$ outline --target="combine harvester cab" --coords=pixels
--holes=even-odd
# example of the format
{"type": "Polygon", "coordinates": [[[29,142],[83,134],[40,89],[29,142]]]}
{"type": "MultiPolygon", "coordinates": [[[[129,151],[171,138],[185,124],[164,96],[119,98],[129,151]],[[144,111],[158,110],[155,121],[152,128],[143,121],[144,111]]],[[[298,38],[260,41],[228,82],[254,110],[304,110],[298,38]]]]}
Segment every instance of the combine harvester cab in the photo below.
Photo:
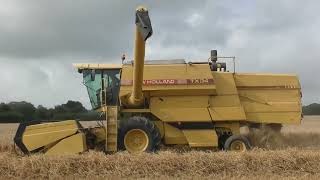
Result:
{"type": "Polygon", "coordinates": [[[249,140],[244,136],[240,134],[240,127],[246,126],[259,128],[265,126],[269,126],[279,131],[283,124],[299,124],[301,120],[301,88],[297,76],[285,74],[236,73],[227,71],[226,63],[217,61],[227,57],[219,57],[216,50],[212,50],[209,60],[204,62],[191,62],[187,63],[183,60],[161,60],[145,61],[145,43],[152,34],[152,28],[147,8],[139,7],[136,11],[136,18],[134,60],[119,64],[78,64],[74,65],[83,76],[83,82],[87,89],[92,108],[105,116],[104,126],[91,129],[82,128],[76,121],[67,121],[30,125],[21,125],[18,130],[15,143],[26,153],[43,151],[47,154],[76,153],[88,150],[87,146],[94,147],[98,144],[103,144],[105,152],[115,152],[119,150],[126,150],[132,153],[156,151],[161,143],[165,145],[188,145],[192,147],[217,148],[226,150],[245,151],[251,147],[249,140]]]}

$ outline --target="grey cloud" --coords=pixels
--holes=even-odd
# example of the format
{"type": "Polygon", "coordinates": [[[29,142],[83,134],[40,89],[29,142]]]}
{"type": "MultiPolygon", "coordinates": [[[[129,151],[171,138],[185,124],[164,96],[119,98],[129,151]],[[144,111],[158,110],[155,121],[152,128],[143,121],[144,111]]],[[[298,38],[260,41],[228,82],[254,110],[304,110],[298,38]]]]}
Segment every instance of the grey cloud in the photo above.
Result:
{"type": "MultiPolygon", "coordinates": [[[[6,18],[2,18],[0,26],[0,52],[3,56],[23,58],[27,57],[32,58],[38,58],[63,55],[67,56],[90,57],[105,57],[120,56],[119,51],[127,51],[132,49],[132,39],[134,19],[134,10],[139,3],[132,1],[89,1],[81,0],[76,3],[70,0],[64,1],[51,1],[46,0],[42,1],[32,1],[27,2],[15,1],[18,7],[16,12],[6,18]]],[[[168,2],[159,4],[155,2],[150,4],[150,8],[154,8],[154,16],[169,15],[174,18],[177,12],[177,7],[185,8],[178,3],[172,3],[168,2]]]]}

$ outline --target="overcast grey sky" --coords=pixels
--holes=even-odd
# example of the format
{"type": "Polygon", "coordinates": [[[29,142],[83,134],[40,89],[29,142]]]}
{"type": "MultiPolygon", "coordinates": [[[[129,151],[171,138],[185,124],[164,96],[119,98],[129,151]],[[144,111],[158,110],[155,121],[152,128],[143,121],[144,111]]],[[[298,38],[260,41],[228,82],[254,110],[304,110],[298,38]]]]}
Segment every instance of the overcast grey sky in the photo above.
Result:
{"type": "Polygon", "coordinates": [[[217,49],[220,55],[233,55],[237,57],[238,72],[253,72],[294,73],[299,75],[303,90],[303,103],[320,102],[320,83],[318,71],[320,67],[320,14],[319,10],[320,1],[314,0],[303,1],[297,0],[280,0],[276,1],[264,0],[255,1],[243,0],[237,1],[225,0],[190,1],[178,0],[159,1],[81,0],[74,1],[70,0],[0,0],[0,94],[0,102],[27,100],[37,105],[42,104],[49,107],[63,103],[70,99],[82,101],[89,108],[89,102],[85,88],[82,84],[81,75],[72,67],[72,63],[86,62],[91,63],[120,63],[120,55],[125,52],[130,59],[132,58],[133,44],[134,14],[137,5],[142,4],[146,5],[149,9],[154,32],[147,45],[147,59],[183,58],[187,60],[207,60],[210,49],[217,49]]]}

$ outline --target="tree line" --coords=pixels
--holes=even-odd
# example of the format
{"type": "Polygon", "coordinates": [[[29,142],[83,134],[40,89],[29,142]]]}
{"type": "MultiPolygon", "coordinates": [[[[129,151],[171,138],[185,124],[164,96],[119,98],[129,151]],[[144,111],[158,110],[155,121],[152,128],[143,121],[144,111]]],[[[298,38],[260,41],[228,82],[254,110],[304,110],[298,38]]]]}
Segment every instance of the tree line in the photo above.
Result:
{"type": "Polygon", "coordinates": [[[303,114],[306,115],[320,115],[320,104],[314,103],[311,104],[306,106],[303,106],[302,111],[303,109],[303,114]]]}
{"type": "MultiPolygon", "coordinates": [[[[72,119],[77,119],[81,121],[87,121],[94,120],[103,119],[100,113],[93,111],[88,110],[83,106],[81,102],[75,101],[68,101],[64,104],[58,105],[52,108],[47,108],[41,105],[36,107],[32,104],[25,101],[20,102],[0,103],[0,123],[17,123],[36,120],[39,121],[52,121],[72,119]]],[[[320,115],[320,104],[313,103],[302,108],[304,115],[320,115]]]]}
{"type": "Polygon", "coordinates": [[[64,104],[58,105],[52,108],[47,108],[41,105],[36,107],[31,103],[24,101],[19,102],[0,103],[0,123],[17,123],[29,121],[52,121],[72,119],[76,119],[84,121],[96,120],[101,119],[100,113],[93,111],[88,110],[83,106],[81,102],[75,101],[68,101],[64,104]]]}

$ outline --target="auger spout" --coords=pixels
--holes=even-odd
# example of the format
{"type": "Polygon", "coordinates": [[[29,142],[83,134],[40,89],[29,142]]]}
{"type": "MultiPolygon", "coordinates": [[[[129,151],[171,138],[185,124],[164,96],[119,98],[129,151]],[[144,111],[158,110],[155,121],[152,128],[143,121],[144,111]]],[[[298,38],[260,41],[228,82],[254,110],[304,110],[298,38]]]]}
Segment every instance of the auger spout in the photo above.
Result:
{"type": "Polygon", "coordinates": [[[128,99],[128,106],[133,107],[138,107],[142,105],[144,100],[143,93],[142,94],[143,76],[144,67],[145,51],[145,43],[146,41],[152,34],[153,33],[150,19],[148,14],[148,10],[146,8],[142,7],[138,7],[136,11],[136,18],[135,22],[136,26],[135,31],[135,41],[134,52],[133,83],[132,90],[131,94],[128,99]]]}

